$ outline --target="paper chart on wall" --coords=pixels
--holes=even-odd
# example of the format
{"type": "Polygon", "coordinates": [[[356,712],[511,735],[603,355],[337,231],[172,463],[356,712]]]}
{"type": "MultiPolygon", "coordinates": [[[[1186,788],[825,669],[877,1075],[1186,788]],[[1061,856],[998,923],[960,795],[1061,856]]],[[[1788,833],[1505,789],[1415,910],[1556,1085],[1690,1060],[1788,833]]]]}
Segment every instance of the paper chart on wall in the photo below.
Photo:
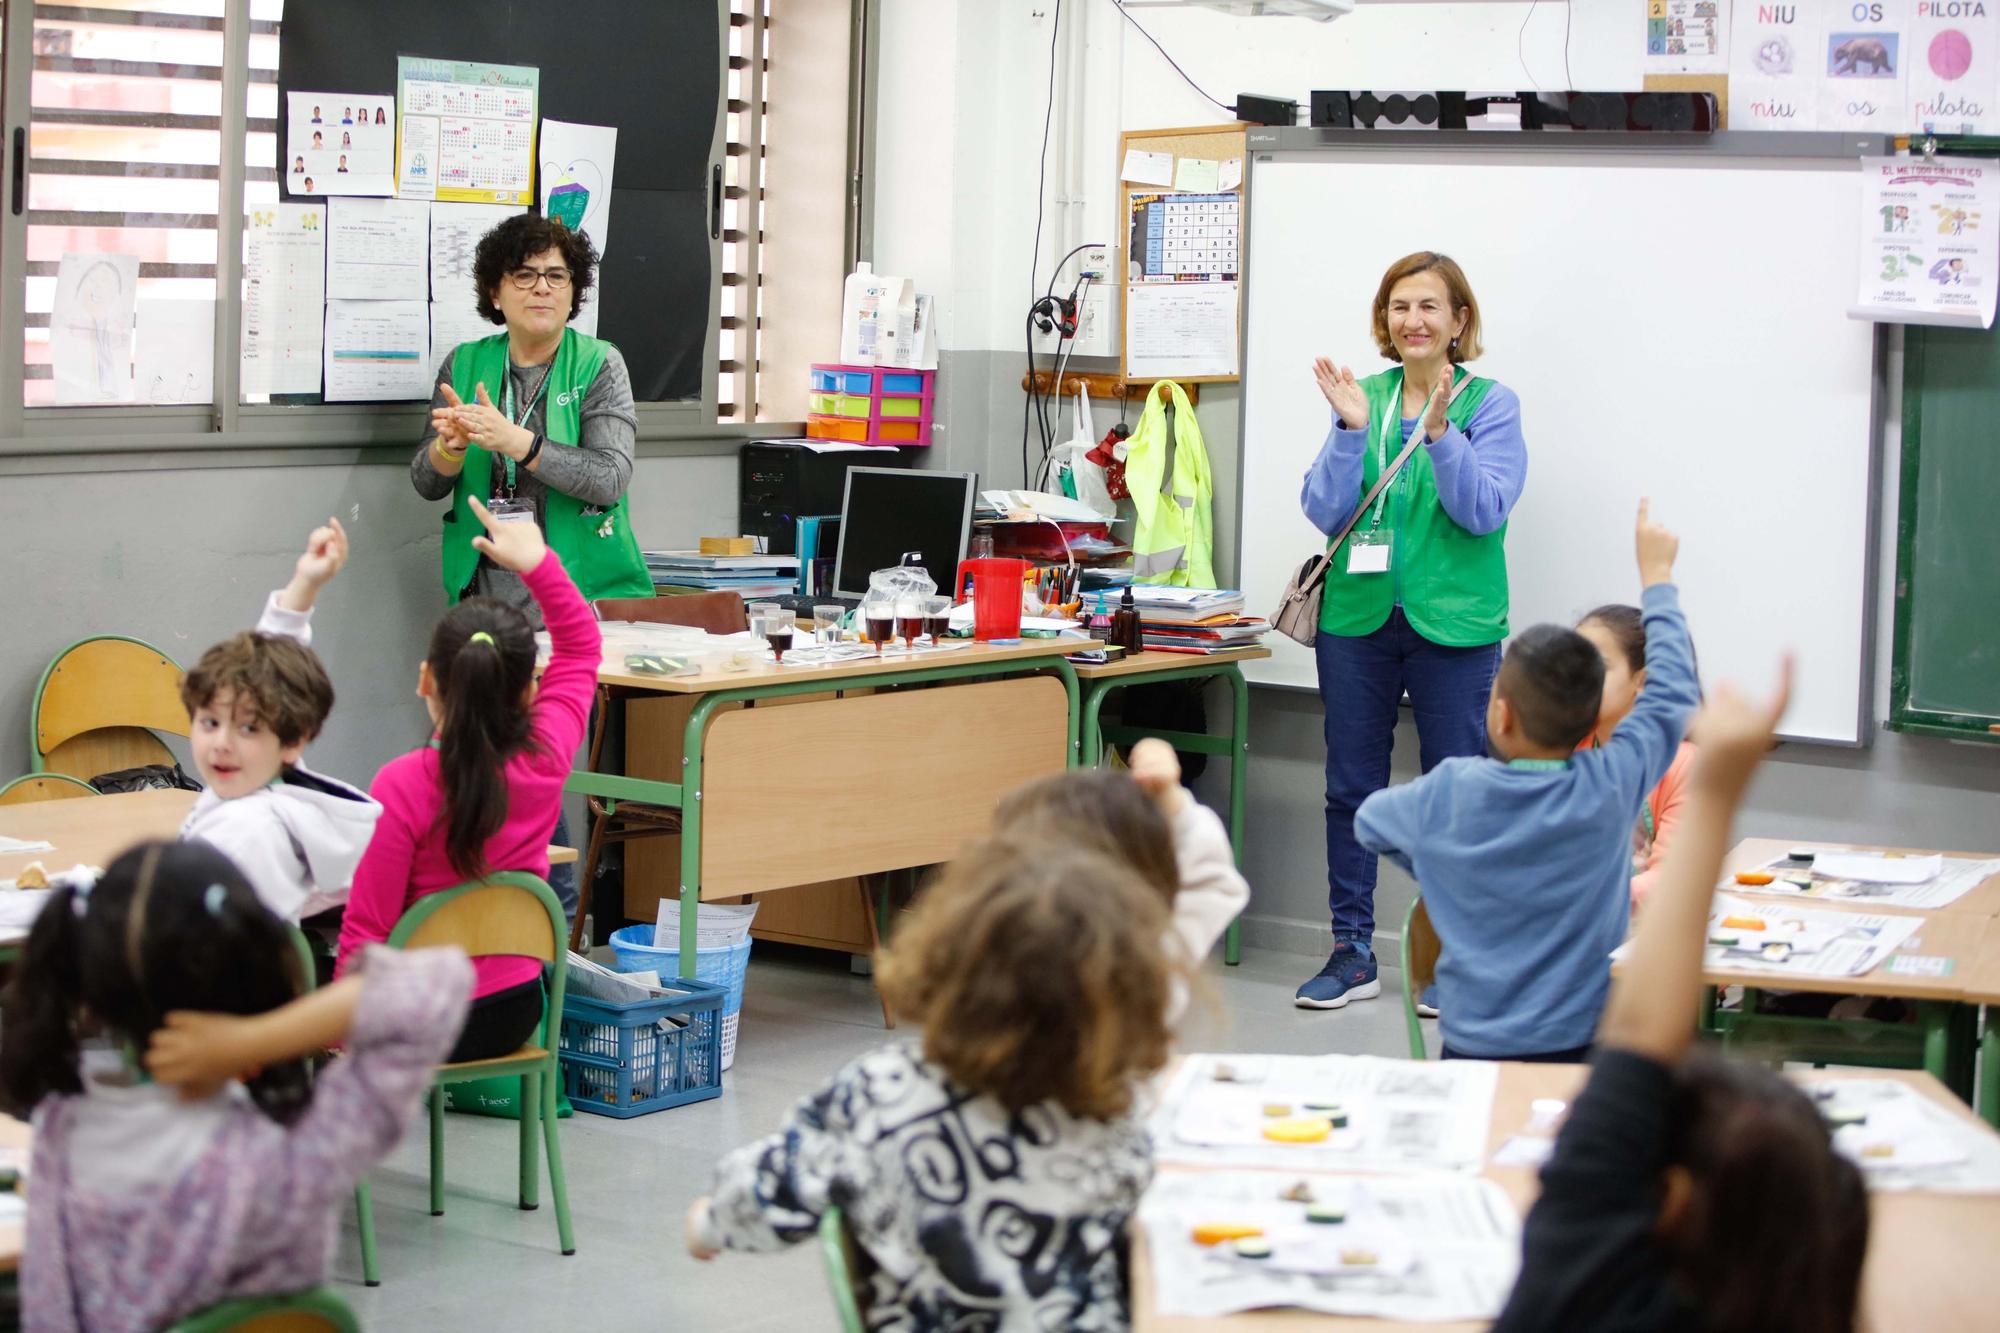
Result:
{"type": "Polygon", "coordinates": [[[1520,1221],[1501,1187],[1485,1179],[1433,1174],[1395,1178],[1238,1171],[1160,1172],[1140,1204],[1139,1215],[1151,1261],[1155,1309],[1159,1315],[1211,1318],[1264,1307],[1298,1307],[1324,1313],[1430,1323],[1492,1319],[1501,1312],[1518,1272],[1520,1221]],[[1263,1258],[1243,1258],[1228,1244],[1202,1246],[1193,1241],[1194,1228],[1221,1218],[1258,1227],[1271,1252],[1263,1258]],[[1340,1216],[1338,1221],[1311,1221],[1309,1209],[1340,1216]],[[1280,1195],[1309,1193],[1310,1203],[1280,1195]]]}
{"type": "Polygon", "coordinates": [[[1655,74],[1718,74],[1726,72],[1729,31],[1725,0],[1647,0],[1645,72],[1655,74]]]}
{"type": "Polygon", "coordinates": [[[1127,375],[1139,379],[1237,375],[1238,371],[1238,288],[1235,282],[1218,283],[1160,284],[1133,283],[1126,290],[1125,366],[1127,375]]]}
{"type": "Polygon", "coordinates": [[[401,128],[397,166],[398,194],[406,198],[528,206],[534,202],[535,128],[538,111],[539,69],[399,55],[398,62],[398,105],[401,128]]]}
{"type": "Polygon", "coordinates": [[[205,299],[141,299],[136,309],[135,400],[143,404],[209,404],[213,399],[215,302],[205,299]]]}
{"type": "Polygon", "coordinates": [[[473,278],[476,250],[481,239],[500,222],[523,211],[515,206],[439,202],[431,206],[429,221],[429,293],[431,300],[470,305],[476,302],[476,285],[473,278]]]}
{"type": "Polygon", "coordinates": [[[251,210],[245,235],[245,298],[241,344],[242,388],[245,396],[316,393],[321,386],[326,253],[325,206],[317,203],[280,203],[274,207],[251,210]]]}
{"type": "Polygon", "coordinates": [[[401,401],[431,398],[428,336],[428,305],[422,300],[331,300],[327,301],[324,366],[326,401],[401,401]]]}
{"type": "Polygon", "coordinates": [[[140,260],[136,255],[67,252],[59,261],[55,294],[49,322],[49,342],[55,402],[66,405],[132,401],[133,322],[140,260]]]}
{"type": "Polygon", "coordinates": [[[543,119],[539,149],[541,209],[544,216],[562,221],[570,228],[587,234],[601,257],[608,253],[608,223],[612,197],[617,128],[543,119]]]}
{"type": "Polygon", "coordinates": [[[2000,40],[2000,4],[1982,0],[1977,3],[1918,3],[1913,7],[1906,29],[1905,56],[1908,71],[1907,110],[1898,129],[1921,133],[1954,134],[1990,134],[2000,127],[2000,115],[1995,111],[1996,95],[2000,95],[2000,59],[1995,52],[2000,40]]]}
{"type": "Polygon", "coordinates": [[[2000,291],[2000,163],[1981,158],[1875,158],[1863,158],[1858,296],[1849,313],[1856,318],[1970,328],[1991,328],[2000,291]]]}
{"type": "Polygon", "coordinates": [[[1868,0],[1854,5],[1828,5],[1817,49],[1824,63],[1819,128],[1823,130],[1893,133],[1906,129],[1905,103],[1907,50],[1904,44],[1904,27],[1909,0],[1868,0]]]}
{"type": "Polygon", "coordinates": [[[1731,129],[1814,129],[1820,126],[1820,92],[1825,62],[1818,48],[1821,29],[1819,6],[1807,3],[1764,5],[1741,0],[1733,5],[1729,44],[1729,123],[1731,129]]]}
{"type": "Polygon", "coordinates": [[[430,303],[429,366],[432,371],[441,370],[446,356],[462,343],[485,338],[502,331],[502,327],[492,324],[479,315],[468,299],[449,301],[434,301],[430,303]]]}
{"type": "Polygon", "coordinates": [[[430,232],[429,203],[396,199],[334,199],[328,203],[328,256],[326,296],[331,300],[422,300],[429,295],[427,274],[430,232]]]}
{"type": "Polygon", "coordinates": [[[280,169],[290,195],[388,196],[394,193],[395,153],[395,100],[387,93],[292,92],[287,94],[286,141],[280,169]],[[307,179],[314,181],[313,190],[304,188],[307,179]]]}

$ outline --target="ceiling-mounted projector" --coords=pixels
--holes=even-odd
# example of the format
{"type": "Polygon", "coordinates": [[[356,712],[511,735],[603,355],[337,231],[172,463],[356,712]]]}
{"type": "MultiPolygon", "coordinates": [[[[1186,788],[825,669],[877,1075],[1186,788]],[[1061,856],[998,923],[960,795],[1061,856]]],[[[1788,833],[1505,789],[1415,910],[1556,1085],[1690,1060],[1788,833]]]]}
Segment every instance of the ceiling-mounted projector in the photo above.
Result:
{"type": "Polygon", "coordinates": [[[1199,7],[1238,17],[1266,17],[1277,16],[1302,17],[1323,23],[1353,11],[1355,0],[1125,0],[1123,7],[1129,9],[1165,7],[1199,7]]]}

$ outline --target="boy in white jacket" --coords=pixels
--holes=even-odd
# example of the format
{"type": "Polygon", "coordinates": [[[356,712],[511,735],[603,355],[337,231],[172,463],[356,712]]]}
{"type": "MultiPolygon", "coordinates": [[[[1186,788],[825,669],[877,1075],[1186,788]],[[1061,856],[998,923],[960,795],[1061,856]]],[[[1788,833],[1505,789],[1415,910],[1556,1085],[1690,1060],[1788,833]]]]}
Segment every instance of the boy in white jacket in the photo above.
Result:
{"type": "Polygon", "coordinates": [[[234,861],[266,906],[283,919],[296,921],[343,904],[355,869],[369,842],[382,807],[362,791],[301,766],[304,748],[318,733],[333,705],[333,688],[311,645],[310,613],[320,589],[336,575],[348,556],[347,539],[338,519],[314,531],[287,587],[271,594],[256,628],[210,648],[183,681],[182,699],[190,714],[193,758],[206,786],[180,830],[181,839],[207,841],[234,861]]]}

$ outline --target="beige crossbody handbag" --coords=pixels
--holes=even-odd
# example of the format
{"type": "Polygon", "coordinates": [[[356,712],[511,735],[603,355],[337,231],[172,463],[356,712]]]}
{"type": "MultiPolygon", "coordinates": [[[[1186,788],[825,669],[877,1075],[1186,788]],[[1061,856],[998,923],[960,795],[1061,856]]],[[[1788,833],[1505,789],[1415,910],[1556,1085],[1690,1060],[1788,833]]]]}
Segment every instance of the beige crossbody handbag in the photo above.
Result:
{"type": "MultiPolygon", "coordinates": [[[[1327,570],[1336,552],[1379,494],[1393,481],[1425,437],[1421,413],[1406,445],[1379,477],[1350,517],[1321,553],[1302,563],[1286,587],[1270,622],[1280,633],[1306,647],[1313,648],[1317,636],[1321,602],[1321,591],[1327,570]]],[[[1453,386],[1450,397],[1454,398],[1474,377],[1469,374],[1453,386]]]]}

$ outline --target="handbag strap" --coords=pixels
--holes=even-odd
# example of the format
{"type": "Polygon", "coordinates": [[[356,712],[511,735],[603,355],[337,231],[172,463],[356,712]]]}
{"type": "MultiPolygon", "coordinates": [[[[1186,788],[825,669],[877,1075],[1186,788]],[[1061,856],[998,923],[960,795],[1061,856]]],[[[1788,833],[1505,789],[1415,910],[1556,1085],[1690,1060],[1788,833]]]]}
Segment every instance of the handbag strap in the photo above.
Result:
{"type": "MultiPolygon", "coordinates": [[[[1322,582],[1337,550],[1383,490],[1391,483],[1422,442],[1425,432],[1423,418],[1420,414],[1405,446],[1383,471],[1348,519],[1333,537],[1311,573],[1301,585],[1301,591],[1308,591],[1322,582]]],[[[1476,378],[1470,374],[1453,385],[1447,399],[1448,403],[1476,378]]]]}

